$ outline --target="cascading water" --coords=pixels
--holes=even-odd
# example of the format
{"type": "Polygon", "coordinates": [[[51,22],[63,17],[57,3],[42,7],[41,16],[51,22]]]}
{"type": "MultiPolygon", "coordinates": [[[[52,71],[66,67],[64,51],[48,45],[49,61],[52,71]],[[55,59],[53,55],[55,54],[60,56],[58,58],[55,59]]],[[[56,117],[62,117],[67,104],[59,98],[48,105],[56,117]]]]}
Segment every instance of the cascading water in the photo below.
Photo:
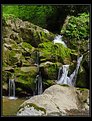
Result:
{"type": "Polygon", "coordinates": [[[67,81],[67,77],[69,66],[70,65],[63,65],[63,70],[62,77],[60,74],[57,76],[61,76],[59,77],[57,78],[60,78],[57,83],[60,84],[67,84],[68,82],[67,81]]]}
{"type": "MultiPolygon", "coordinates": [[[[38,71],[38,73],[36,77],[36,94],[40,95],[41,93],[42,95],[42,78],[41,73],[39,69],[39,52],[36,52],[36,63],[38,71]]],[[[34,93],[34,95],[35,95],[35,94],[34,93]]]]}
{"type": "Polygon", "coordinates": [[[80,65],[81,61],[82,61],[83,55],[77,59],[77,64],[76,68],[72,74],[70,76],[70,80],[72,80],[72,84],[74,87],[76,80],[77,76],[80,65]]]}
{"type": "Polygon", "coordinates": [[[39,73],[36,77],[36,90],[38,95],[42,94],[42,81],[41,72],[39,72],[39,73]]]}
{"type": "MultiPolygon", "coordinates": [[[[77,59],[77,64],[76,68],[72,74],[71,73],[70,77],[67,76],[69,67],[69,65],[63,65],[63,71],[62,76],[60,75],[60,71],[59,69],[58,77],[59,81],[58,79],[57,84],[66,84],[70,86],[75,86],[77,76],[80,65],[81,61],[82,61],[83,55],[77,59]]],[[[61,70],[61,67],[60,68],[61,70]]]]}
{"type": "Polygon", "coordinates": [[[64,45],[66,47],[68,46],[63,42],[65,41],[62,41],[63,34],[61,37],[61,35],[57,35],[53,41],[55,45],[55,43],[60,43],[64,45]]]}
{"type": "Polygon", "coordinates": [[[58,79],[57,79],[58,81],[61,77],[62,71],[62,67],[60,67],[59,70],[58,75],[58,79]]]}
{"type": "Polygon", "coordinates": [[[9,79],[9,99],[17,99],[15,96],[15,80],[13,79],[9,79]]]}
{"type": "Polygon", "coordinates": [[[35,65],[39,65],[39,52],[36,52],[36,56],[35,65]]]}

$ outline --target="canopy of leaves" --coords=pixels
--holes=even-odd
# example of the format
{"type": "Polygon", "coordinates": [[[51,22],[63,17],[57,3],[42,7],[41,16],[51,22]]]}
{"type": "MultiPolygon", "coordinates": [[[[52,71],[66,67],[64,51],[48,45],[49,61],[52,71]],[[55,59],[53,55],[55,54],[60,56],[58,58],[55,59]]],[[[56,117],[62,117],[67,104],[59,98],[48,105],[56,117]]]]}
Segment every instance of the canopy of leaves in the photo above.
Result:
{"type": "Polygon", "coordinates": [[[29,21],[37,25],[47,29],[53,32],[60,32],[60,29],[63,24],[64,21],[67,15],[72,15],[76,16],[79,13],[88,12],[90,7],[88,6],[90,5],[3,5],[2,8],[3,16],[7,18],[7,17],[11,16],[20,18],[20,19],[29,21]]]}

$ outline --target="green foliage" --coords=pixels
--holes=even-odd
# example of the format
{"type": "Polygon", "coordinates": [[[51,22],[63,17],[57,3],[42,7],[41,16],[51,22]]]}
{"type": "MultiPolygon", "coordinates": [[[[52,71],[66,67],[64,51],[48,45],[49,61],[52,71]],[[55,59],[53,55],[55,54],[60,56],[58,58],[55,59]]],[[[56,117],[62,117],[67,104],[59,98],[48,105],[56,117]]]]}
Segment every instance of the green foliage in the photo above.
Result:
{"type": "Polygon", "coordinates": [[[28,52],[32,53],[30,52],[32,52],[32,48],[31,44],[24,42],[22,42],[22,46],[21,44],[22,48],[23,48],[28,52]]]}
{"type": "Polygon", "coordinates": [[[71,49],[65,47],[61,44],[55,43],[57,44],[53,44],[52,42],[44,42],[40,44],[39,45],[39,49],[41,52],[41,56],[47,60],[51,60],[53,62],[59,62],[64,63],[65,61],[69,62],[71,58],[70,56],[71,52],[71,49]]]}
{"type": "Polygon", "coordinates": [[[59,32],[60,34],[61,25],[63,25],[64,19],[65,19],[67,15],[75,15],[75,16],[79,13],[88,12],[90,7],[88,6],[90,5],[4,5],[2,6],[3,16],[6,18],[10,17],[8,16],[13,16],[15,18],[20,18],[20,19],[29,21],[44,28],[49,28],[47,29],[53,32],[57,32],[55,33],[59,32]]]}
{"type": "Polygon", "coordinates": [[[13,5],[3,5],[2,8],[2,14],[5,20],[7,20],[9,18],[13,17],[13,19],[17,18],[18,16],[18,6],[16,5],[11,6],[13,5]]]}
{"type": "Polygon", "coordinates": [[[76,17],[74,16],[70,16],[70,18],[68,18],[68,23],[64,26],[63,27],[61,31],[62,34],[65,34],[63,35],[71,40],[75,39],[76,40],[82,40],[90,38],[89,37],[89,14],[85,13],[84,13],[80,14],[80,15],[76,17]]]}
{"type": "Polygon", "coordinates": [[[7,17],[12,16],[20,18],[20,19],[29,21],[37,25],[44,27],[46,27],[46,17],[52,14],[53,12],[53,7],[51,6],[37,5],[38,6],[32,5],[3,5],[2,10],[3,8],[3,15],[5,18],[9,18],[7,17]]]}

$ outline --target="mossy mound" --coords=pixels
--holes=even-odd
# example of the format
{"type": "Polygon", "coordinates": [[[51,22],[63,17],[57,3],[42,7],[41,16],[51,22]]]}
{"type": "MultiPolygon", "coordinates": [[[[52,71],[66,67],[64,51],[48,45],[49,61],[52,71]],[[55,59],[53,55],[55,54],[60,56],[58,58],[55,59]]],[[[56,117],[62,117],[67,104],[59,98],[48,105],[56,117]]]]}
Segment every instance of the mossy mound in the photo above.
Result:
{"type": "Polygon", "coordinates": [[[72,53],[71,49],[64,47],[64,45],[56,43],[55,45],[53,42],[44,42],[40,44],[39,45],[38,47],[41,54],[41,62],[50,61],[55,62],[59,62],[65,64],[66,64],[71,62],[71,58],[70,54],[72,54],[72,53]]]}
{"type": "MultiPolygon", "coordinates": [[[[23,111],[25,107],[32,108],[30,107],[35,107],[33,108],[37,110],[37,111],[41,110],[42,111],[46,114],[46,109],[43,108],[36,105],[37,104],[31,103],[27,103],[27,104],[20,106],[18,110],[19,112],[17,113],[21,113],[21,111],[23,111]],[[20,109],[21,109],[21,110],[20,111],[20,109]]],[[[30,110],[31,110],[31,109],[30,108],[30,110]]]]}

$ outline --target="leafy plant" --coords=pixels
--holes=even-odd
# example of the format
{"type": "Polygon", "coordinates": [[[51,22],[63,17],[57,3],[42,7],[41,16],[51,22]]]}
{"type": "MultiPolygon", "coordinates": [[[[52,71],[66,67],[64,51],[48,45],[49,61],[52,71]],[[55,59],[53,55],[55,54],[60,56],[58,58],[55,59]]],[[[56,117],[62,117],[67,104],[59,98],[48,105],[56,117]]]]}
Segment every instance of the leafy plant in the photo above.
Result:
{"type": "Polygon", "coordinates": [[[64,34],[65,37],[71,40],[75,39],[76,40],[82,40],[90,38],[89,37],[89,14],[85,13],[84,13],[80,14],[81,15],[74,17],[76,16],[70,16],[68,19],[68,23],[62,27],[61,33],[64,34]]]}

